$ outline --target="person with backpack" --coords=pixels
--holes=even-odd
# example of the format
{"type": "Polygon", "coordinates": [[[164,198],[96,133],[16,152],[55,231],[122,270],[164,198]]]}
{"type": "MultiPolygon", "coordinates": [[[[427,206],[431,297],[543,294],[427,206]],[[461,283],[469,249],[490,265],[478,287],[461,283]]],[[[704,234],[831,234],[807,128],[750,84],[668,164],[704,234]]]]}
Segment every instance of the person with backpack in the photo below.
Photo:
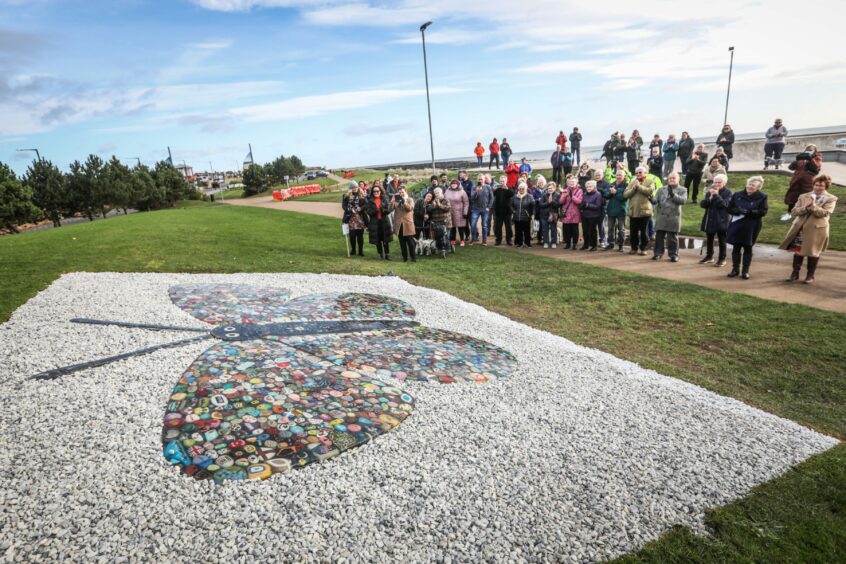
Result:
{"type": "Polygon", "coordinates": [[[552,178],[553,182],[560,183],[561,181],[562,167],[561,163],[562,157],[562,149],[561,145],[556,145],[556,149],[552,154],[550,158],[550,162],[552,169],[552,178]]]}

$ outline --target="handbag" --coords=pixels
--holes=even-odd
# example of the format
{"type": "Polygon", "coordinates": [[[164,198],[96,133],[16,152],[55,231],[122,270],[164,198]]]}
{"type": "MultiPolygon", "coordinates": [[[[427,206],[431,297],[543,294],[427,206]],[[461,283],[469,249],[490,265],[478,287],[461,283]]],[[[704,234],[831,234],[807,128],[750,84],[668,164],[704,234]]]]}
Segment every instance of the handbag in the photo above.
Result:
{"type": "Polygon", "coordinates": [[[540,229],[540,227],[539,220],[534,219],[536,220],[532,220],[532,222],[531,229],[533,234],[536,234],[540,229]]]}

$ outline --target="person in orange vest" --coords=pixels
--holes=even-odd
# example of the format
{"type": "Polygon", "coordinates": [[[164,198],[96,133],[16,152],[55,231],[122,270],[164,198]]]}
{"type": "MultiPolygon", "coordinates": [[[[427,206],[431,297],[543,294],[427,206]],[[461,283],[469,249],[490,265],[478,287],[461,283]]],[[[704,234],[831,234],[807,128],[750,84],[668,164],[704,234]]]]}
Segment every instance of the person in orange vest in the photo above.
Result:
{"type": "Polygon", "coordinates": [[[489,162],[489,171],[494,161],[496,161],[496,166],[498,171],[500,164],[500,159],[499,155],[500,151],[500,146],[496,138],[493,139],[489,146],[490,155],[489,162]]]}
{"type": "Polygon", "coordinates": [[[477,165],[480,169],[483,165],[483,156],[485,152],[484,148],[480,140],[475,147],[474,152],[477,158],[477,165]]]}

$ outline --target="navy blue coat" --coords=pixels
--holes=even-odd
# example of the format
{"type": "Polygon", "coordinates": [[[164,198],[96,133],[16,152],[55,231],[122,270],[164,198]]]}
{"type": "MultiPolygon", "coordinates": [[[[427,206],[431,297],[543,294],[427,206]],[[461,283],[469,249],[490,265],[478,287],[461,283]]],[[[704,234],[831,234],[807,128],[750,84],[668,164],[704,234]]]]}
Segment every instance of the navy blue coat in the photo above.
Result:
{"type": "Polygon", "coordinates": [[[722,232],[727,232],[730,219],[728,209],[732,196],[731,191],[724,186],[715,197],[711,198],[707,191],[705,197],[701,200],[700,205],[705,210],[700,229],[707,234],[722,232]]]}
{"type": "Polygon", "coordinates": [[[727,232],[727,243],[734,245],[742,245],[751,246],[755,244],[762,225],[762,218],[768,213],[768,202],[767,195],[760,191],[750,194],[744,189],[733,194],[729,204],[729,213],[732,217],[727,232]]]}

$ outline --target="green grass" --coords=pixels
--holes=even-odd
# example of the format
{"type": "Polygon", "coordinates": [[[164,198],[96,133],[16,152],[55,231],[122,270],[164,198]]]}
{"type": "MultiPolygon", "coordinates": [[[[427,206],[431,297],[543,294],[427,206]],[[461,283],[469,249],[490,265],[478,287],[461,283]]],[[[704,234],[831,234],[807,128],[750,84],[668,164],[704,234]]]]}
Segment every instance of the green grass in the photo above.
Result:
{"type": "Polygon", "coordinates": [[[322,192],[298,197],[293,199],[297,201],[326,202],[335,202],[340,204],[346,191],[342,190],[335,190],[337,191],[322,192]]]}
{"type": "MultiPolygon", "coordinates": [[[[763,190],[768,196],[769,214],[763,219],[763,226],[759,238],[759,242],[777,245],[781,244],[790,228],[791,222],[779,222],[779,217],[786,212],[787,207],[783,200],[789,184],[790,176],[775,174],[764,174],[765,181],[763,190]]],[[[830,192],[838,197],[838,203],[830,222],[830,235],[829,248],[839,250],[846,250],[846,187],[838,185],[833,185],[830,192]]],[[[690,201],[683,209],[682,235],[701,236],[700,226],[704,210],[690,201]]],[[[728,188],[734,192],[744,188],[748,178],[756,173],[743,172],[737,173],[729,172],[728,188]]],[[[703,190],[700,186],[700,197],[703,190]]]]}
{"type": "MultiPolygon", "coordinates": [[[[369,169],[350,169],[354,170],[355,174],[352,178],[344,180],[354,180],[358,182],[363,181],[370,181],[378,179],[384,179],[385,171],[380,171],[369,169]]],[[[345,170],[337,170],[332,172],[342,178],[345,170]]]]}
{"type": "MultiPolygon", "coordinates": [[[[348,259],[334,219],[264,209],[192,203],[189,207],[118,217],[107,220],[0,238],[0,319],[6,319],[14,309],[51,283],[60,273],[76,271],[225,272],[328,272],[378,275],[391,270],[413,283],[440,289],[525,323],[743,401],[843,439],[846,435],[846,315],[589,266],[488,248],[466,248],[447,260],[428,258],[413,264],[375,260],[369,248],[365,258],[348,259]]],[[[840,446],[807,461],[783,477],[757,488],[750,497],[708,514],[715,536],[700,538],[681,528],[630,557],[630,561],[842,561],[846,552],[846,447],[840,446]]]]}

